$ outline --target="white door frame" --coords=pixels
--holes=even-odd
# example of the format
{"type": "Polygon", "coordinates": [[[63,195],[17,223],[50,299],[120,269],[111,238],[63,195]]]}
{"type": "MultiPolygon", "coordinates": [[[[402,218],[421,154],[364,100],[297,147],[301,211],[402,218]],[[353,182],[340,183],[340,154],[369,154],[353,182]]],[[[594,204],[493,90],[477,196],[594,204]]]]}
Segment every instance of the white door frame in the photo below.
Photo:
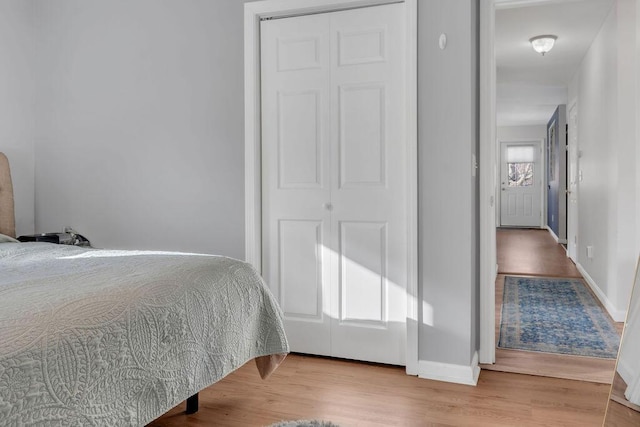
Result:
{"type": "Polygon", "coordinates": [[[494,53],[495,37],[495,11],[497,7],[503,9],[530,5],[559,3],[565,0],[480,0],[480,53],[479,57],[480,91],[479,155],[480,159],[479,177],[480,181],[480,249],[480,329],[479,362],[485,364],[495,363],[495,281],[497,277],[496,222],[497,175],[496,170],[498,159],[496,133],[496,66],[494,53]]]}
{"type": "Polygon", "coordinates": [[[407,171],[406,178],[407,186],[408,240],[407,291],[407,335],[406,372],[410,375],[418,375],[418,261],[417,238],[418,233],[417,218],[417,74],[417,0],[267,0],[263,1],[245,3],[244,15],[245,133],[245,260],[261,272],[262,249],[261,198],[262,181],[261,162],[260,57],[260,20],[263,19],[334,11],[401,2],[406,3],[407,59],[406,91],[407,107],[407,171]]]}
{"type": "MultiPolygon", "coordinates": [[[[575,241],[579,236],[578,220],[579,216],[578,206],[570,202],[571,195],[569,194],[567,198],[567,255],[577,266],[578,262],[577,248],[575,245],[575,241]]],[[[579,170],[579,142],[577,138],[573,144],[571,138],[568,138],[567,145],[567,156],[569,156],[567,164],[567,174],[568,178],[567,187],[569,191],[573,190],[577,193],[575,197],[579,197],[579,174],[576,178],[575,186],[572,190],[570,182],[572,178],[570,174],[572,172],[570,163],[571,163],[572,148],[575,149],[576,162],[577,170],[579,170]]],[[[567,124],[570,124],[571,117],[571,113],[575,108],[579,116],[578,99],[574,99],[570,104],[567,110],[567,124]]],[[[571,131],[571,125],[567,128],[571,131]]],[[[573,130],[577,133],[577,128],[573,130]]]]}
{"type": "Polygon", "coordinates": [[[480,318],[479,363],[495,364],[495,282],[497,275],[496,222],[497,179],[498,181],[497,164],[496,116],[496,67],[494,51],[495,37],[495,0],[480,0],[480,38],[479,69],[480,76],[479,139],[479,188],[480,244],[479,252],[480,274],[480,318]]]}

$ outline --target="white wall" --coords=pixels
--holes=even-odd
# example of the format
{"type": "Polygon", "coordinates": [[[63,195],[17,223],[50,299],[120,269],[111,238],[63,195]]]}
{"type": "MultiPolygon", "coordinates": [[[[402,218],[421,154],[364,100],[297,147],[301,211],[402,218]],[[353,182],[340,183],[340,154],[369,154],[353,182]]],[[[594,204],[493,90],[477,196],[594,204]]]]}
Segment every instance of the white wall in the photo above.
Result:
{"type": "Polygon", "coordinates": [[[33,0],[2,0],[0,4],[0,95],[0,150],[6,154],[10,162],[14,192],[16,220],[16,231],[18,235],[33,233],[35,217],[34,210],[34,155],[33,134],[34,128],[33,37],[33,0]]]}
{"type": "Polygon", "coordinates": [[[623,310],[627,309],[634,278],[635,267],[638,255],[637,250],[636,231],[640,224],[636,207],[636,177],[640,172],[636,167],[636,153],[640,146],[640,142],[636,137],[636,122],[638,105],[636,103],[636,79],[640,71],[635,57],[636,45],[635,41],[636,27],[640,22],[636,22],[636,0],[617,0],[618,50],[617,72],[618,76],[617,157],[616,171],[617,177],[615,208],[617,227],[617,237],[612,246],[614,253],[611,258],[613,272],[609,274],[609,280],[619,285],[619,290],[615,296],[614,304],[623,310]]]}
{"type": "MultiPolygon", "coordinates": [[[[640,0],[636,0],[636,52],[635,56],[636,60],[636,66],[639,70],[636,74],[636,139],[640,144],[640,0]]],[[[635,212],[640,214],[640,172],[636,172],[636,207],[635,212]]],[[[640,225],[636,225],[636,242],[635,253],[640,255],[640,225]]],[[[636,150],[636,171],[640,171],[640,146],[638,146],[636,150]]]]}
{"type": "Polygon", "coordinates": [[[635,188],[638,142],[635,136],[636,125],[635,84],[637,73],[634,57],[635,47],[634,42],[636,25],[634,0],[619,0],[611,12],[589,50],[569,87],[570,103],[577,99],[580,115],[578,119],[579,148],[582,154],[578,164],[583,178],[579,185],[579,208],[578,263],[593,283],[599,288],[606,299],[609,311],[617,317],[623,314],[628,304],[637,254],[636,232],[638,225],[636,207],[637,192],[635,188]],[[587,258],[586,246],[594,246],[594,258],[587,258]]]}
{"type": "Polygon", "coordinates": [[[68,224],[86,235],[96,247],[167,249],[223,254],[240,258],[244,257],[243,84],[243,2],[235,0],[192,0],[170,1],[144,0],[57,0],[37,2],[38,101],[36,147],[36,227],[39,232],[56,231],[68,224]]]}
{"type": "MultiPolygon", "coordinates": [[[[243,0],[184,0],[178,1],[142,0],[59,0],[37,2],[38,98],[36,148],[36,223],[38,231],[52,231],[70,225],[88,236],[95,246],[184,250],[244,257],[243,150],[243,0]]],[[[419,3],[419,111],[421,295],[432,311],[425,313],[419,340],[421,361],[469,367],[478,346],[478,179],[471,176],[471,155],[477,151],[477,0],[439,0],[419,3]],[[441,32],[447,32],[449,45],[443,52],[437,46],[441,32]]]]}
{"type": "Polygon", "coordinates": [[[546,141],[546,125],[542,124],[543,125],[514,126],[501,126],[497,127],[497,137],[498,141],[508,141],[531,140],[541,140],[546,141]]]}

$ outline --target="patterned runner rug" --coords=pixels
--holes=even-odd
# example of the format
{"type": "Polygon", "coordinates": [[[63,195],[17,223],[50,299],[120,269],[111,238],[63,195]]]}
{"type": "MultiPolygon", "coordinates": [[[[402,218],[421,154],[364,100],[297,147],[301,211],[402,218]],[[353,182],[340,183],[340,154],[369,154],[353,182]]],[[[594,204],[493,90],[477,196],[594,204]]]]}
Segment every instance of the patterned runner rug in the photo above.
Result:
{"type": "Polygon", "coordinates": [[[620,338],[611,319],[580,279],[525,277],[505,276],[505,282],[498,348],[503,348],[616,359],[620,338]]]}

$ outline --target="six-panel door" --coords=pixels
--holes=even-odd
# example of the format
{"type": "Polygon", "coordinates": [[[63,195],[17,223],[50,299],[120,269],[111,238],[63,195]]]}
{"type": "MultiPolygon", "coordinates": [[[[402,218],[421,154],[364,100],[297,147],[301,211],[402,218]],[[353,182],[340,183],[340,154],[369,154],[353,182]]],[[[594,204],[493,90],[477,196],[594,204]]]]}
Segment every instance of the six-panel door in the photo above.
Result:
{"type": "Polygon", "coordinates": [[[351,10],[263,21],[261,26],[263,274],[284,309],[287,333],[293,351],[404,365],[406,340],[407,221],[405,103],[404,4],[395,4],[351,10]]]}

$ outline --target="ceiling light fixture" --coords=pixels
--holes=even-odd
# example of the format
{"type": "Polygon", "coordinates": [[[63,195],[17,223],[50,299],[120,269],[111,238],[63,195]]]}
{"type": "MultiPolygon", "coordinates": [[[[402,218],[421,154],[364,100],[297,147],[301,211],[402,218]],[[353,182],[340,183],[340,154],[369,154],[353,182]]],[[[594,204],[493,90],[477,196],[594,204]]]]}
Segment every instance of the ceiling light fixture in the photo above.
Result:
{"type": "Polygon", "coordinates": [[[541,36],[532,37],[529,41],[535,51],[542,54],[543,56],[553,48],[556,40],[557,40],[557,36],[553,35],[539,35],[541,36]]]}

